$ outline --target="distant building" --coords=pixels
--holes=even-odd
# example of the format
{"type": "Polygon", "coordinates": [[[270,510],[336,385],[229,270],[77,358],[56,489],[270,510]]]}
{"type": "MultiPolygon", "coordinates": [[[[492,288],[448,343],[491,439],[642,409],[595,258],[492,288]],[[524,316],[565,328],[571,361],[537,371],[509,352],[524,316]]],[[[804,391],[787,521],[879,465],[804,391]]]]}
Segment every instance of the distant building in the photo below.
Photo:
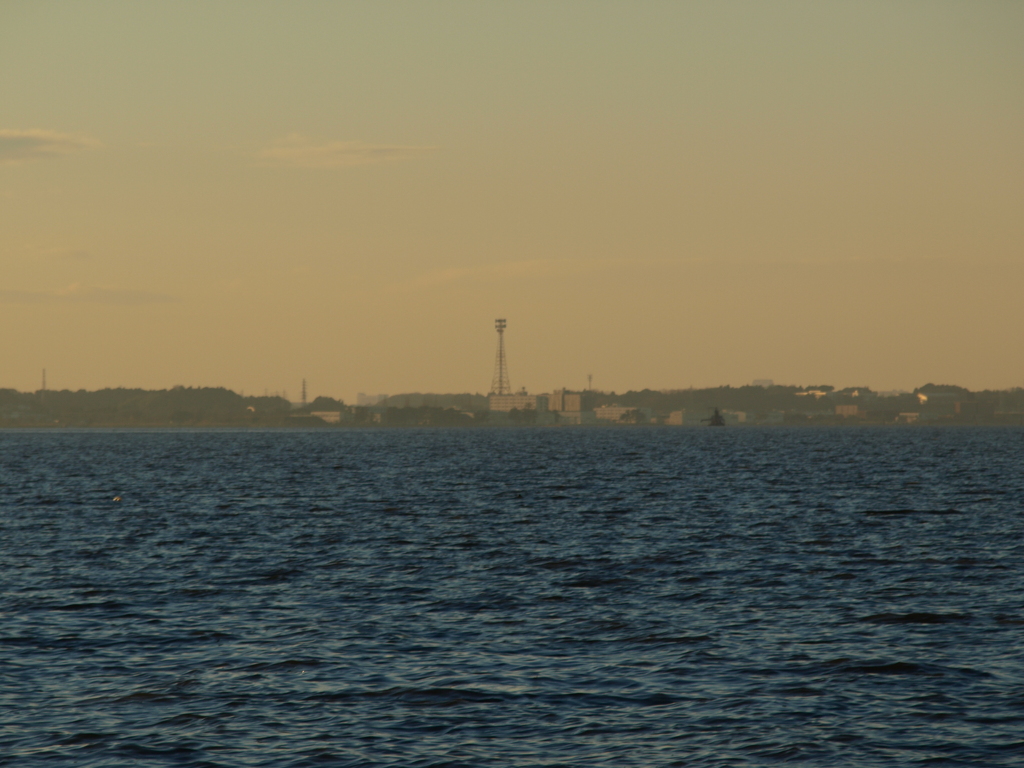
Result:
{"type": "Polygon", "coordinates": [[[686,412],[684,408],[683,410],[675,411],[670,412],[666,424],[673,425],[681,426],[685,424],[685,416],[686,412]]]}
{"type": "Polygon", "coordinates": [[[358,393],[356,403],[357,406],[366,407],[374,406],[388,398],[387,394],[368,395],[363,393],[358,393]]]}
{"type": "Polygon", "coordinates": [[[758,379],[753,381],[752,386],[758,387],[769,388],[775,385],[773,379],[758,379]]]}
{"type": "Polygon", "coordinates": [[[895,420],[900,423],[913,423],[919,420],[920,416],[920,412],[900,412],[895,420]]]}
{"type": "Polygon", "coordinates": [[[747,419],[747,413],[742,411],[726,410],[722,410],[720,413],[727,424],[733,424],[746,423],[747,419]]]}
{"type": "Polygon", "coordinates": [[[562,389],[560,390],[553,390],[549,397],[549,407],[551,411],[558,411],[567,410],[564,406],[565,395],[568,394],[567,390],[562,389]]]}
{"type": "Polygon", "coordinates": [[[862,415],[858,405],[835,405],[835,415],[846,417],[856,417],[862,415]]]}
{"type": "Polygon", "coordinates": [[[568,411],[573,412],[589,410],[591,397],[589,393],[575,393],[561,388],[561,390],[554,390],[549,396],[549,409],[553,411],[568,411]]]}
{"type": "Polygon", "coordinates": [[[489,411],[507,412],[513,410],[535,410],[539,412],[548,412],[548,395],[530,395],[523,393],[503,395],[492,394],[488,396],[489,411]]]}

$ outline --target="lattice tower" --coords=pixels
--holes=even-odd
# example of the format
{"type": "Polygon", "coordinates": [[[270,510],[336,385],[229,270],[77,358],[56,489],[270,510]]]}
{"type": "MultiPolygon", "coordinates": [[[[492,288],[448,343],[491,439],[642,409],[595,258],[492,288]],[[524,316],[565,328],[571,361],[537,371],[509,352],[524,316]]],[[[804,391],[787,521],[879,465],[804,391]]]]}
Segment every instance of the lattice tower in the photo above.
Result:
{"type": "Polygon", "coordinates": [[[503,338],[504,331],[506,327],[506,319],[496,319],[495,323],[495,327],[498,334],[498,343],[490,394],[503,395],[507,395],[512,393],[508,373],[503,338]]]}

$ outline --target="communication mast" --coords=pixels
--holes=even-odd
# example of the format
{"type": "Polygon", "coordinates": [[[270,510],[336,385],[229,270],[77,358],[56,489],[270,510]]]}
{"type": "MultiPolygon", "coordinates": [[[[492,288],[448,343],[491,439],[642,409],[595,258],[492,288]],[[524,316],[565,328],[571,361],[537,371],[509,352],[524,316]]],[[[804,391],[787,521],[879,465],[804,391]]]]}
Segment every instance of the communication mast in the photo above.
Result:
{"type": "Polygon", "coordinates": [[[304,378],[302,381],[302,405],[304,408],[307,404],[307,394],[306,381],[304,378]]]}
{"type": "Polygon", "coordinates": [[[502,318],[495,321],[495,328],[498,334],[498,344],[491,387],[490,394],[501,395],[507,395],[512,394],[507,368],[503,339],[503,334],[506,327],[506,320],[502,318]]]}

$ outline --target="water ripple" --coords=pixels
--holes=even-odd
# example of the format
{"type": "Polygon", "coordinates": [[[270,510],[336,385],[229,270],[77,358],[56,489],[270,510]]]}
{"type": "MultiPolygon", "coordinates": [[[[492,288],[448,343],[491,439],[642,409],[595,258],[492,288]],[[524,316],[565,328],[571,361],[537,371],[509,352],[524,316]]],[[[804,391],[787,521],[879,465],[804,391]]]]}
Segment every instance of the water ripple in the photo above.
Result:
{"type": "Polygon", "coordinates": [[[1024,609],[1024,429],[758,429],[712,430],[624,428],[563,430],[171,431],[7,431],[0,433],[0,709],[0,765],[137,766],[750,766],[781,762],[820,766],[929,764],[1015,766],[1024,762],[1024,662],[1018,649],[1024,609]]]}

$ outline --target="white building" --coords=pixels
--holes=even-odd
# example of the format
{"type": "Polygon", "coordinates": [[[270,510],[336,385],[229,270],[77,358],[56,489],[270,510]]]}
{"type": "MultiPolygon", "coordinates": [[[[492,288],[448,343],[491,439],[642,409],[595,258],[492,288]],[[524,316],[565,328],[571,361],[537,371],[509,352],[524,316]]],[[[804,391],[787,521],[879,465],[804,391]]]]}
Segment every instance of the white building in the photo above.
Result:
{"type": "Polygon", "coordinates": [[[562,388],[561,390],[554,390],[549,396],[549,409],[555,411],[563,411],[576,412],[588,410],[587,405],[590,398],[588,393],[571,392],[562,388]]]}

